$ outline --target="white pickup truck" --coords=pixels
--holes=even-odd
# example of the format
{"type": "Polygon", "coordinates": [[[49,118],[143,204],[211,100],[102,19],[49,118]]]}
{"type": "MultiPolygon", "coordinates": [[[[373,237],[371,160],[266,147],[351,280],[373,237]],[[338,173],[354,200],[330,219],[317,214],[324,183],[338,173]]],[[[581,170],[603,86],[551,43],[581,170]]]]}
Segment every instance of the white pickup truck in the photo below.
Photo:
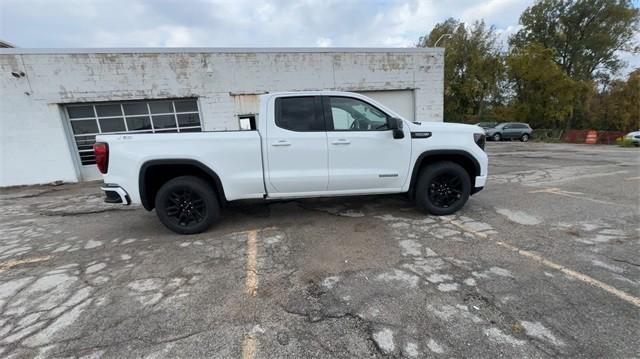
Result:
{"type": "Polygon", "coordinates": [[[356,93],[324,91],[265,94],[261,96],[256,130],[165,134],[119,134],[98,136],[94,148],[98,168],[103,173],[106,201],[111,203],[140,204],[149,211],[155,208],[160,221],[172,231],[182,234],[192,234],[204,231],[220,219],[221,209],[226,202],[247,199],[278,199],[398,193],[407,193],[424,212],[439,215],[451,214],[463,207],[469,196],[481,190],[486,183],[488,159],[484,151],[485,135],[480,127],[468,125],[430,122],[410,122],[376,101],[356,93]]]}

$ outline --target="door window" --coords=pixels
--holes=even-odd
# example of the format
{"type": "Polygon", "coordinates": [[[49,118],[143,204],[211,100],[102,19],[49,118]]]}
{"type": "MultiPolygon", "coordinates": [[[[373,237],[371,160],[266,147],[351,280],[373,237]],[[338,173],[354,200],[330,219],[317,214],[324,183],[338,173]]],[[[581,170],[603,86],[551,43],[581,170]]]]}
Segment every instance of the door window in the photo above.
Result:
{"type": "Polygon", "coordinates": [[[388,116],[377,108],[365,102],[358,99],[345,97],[329,97],[329,104],[331,111],[333,129],[336,131],[376,131],[388,129],[387,122],[388,116]]]}
{"type": "Polygon", "coordinates": [[[277,126],[283,129],[294,131],[306,132],[311,131],[324,131],[325,129],[323,117],[319,115],[318,110],[319,106],[318,102],[319,98],[311,96],[305,97],[285,97],[277,98],[275,103],[276,111],[276,118],[275,122],[277,126]]]}

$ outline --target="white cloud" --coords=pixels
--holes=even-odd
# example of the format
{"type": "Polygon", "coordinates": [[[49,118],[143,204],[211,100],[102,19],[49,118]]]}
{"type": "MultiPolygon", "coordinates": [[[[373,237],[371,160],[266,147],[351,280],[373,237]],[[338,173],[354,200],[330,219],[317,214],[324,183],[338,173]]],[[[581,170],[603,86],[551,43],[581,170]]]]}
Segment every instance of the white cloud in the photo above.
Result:
{"type": "MultiPolygon", "coordinates": [[[[0,38],[22,47],[261,47],[345,47],[411,47],[437,23],[453,17],[468,23],[483,19],[487,25],[495,26],[499,40],[505,47],[509,36],[519,31],[518,19],[523,10],[532,4],[534,0],[456,0],[438,1],[416,0],[309,0],[301,1],[279,0],[183,0],[0,0],[0,38]]],[[[629,63],[627,70],[640,66],[640,56],[623,52],[622,58],[629,63]]]]}
{"type": "Polygon", "coordinates": [[[523,0],[490,0],[488,1],[478,2],[475,4],[465,7],[462,12],[461,19],[466,22],[472,22],[476,20],[483,19],[489,24],[493,24],[497,23],[503,25],[507,23],[517,24],[519,16],[525,8],[531,5],[531,1],[523,0]]]}
{"type": "Polygon", "coordinates": [[[0,37],[24,47],[185,46],[386,46],[399,47],[412,46],[437,22],[463,14],[471,20],[474,12],[499,19],[496,25],[500,28],[517,24],[517,13],[508,19],[493,14],[509,14],[524,0],[493,0],[489,2],[456,0],[444,2],[436,2],[416,0],[361,1],[323,0],[291,1],[283,0],[238,0],[234,1],[216,0],[168,1],[164,0],[85,0],[48,1],[44,0],[3,0],[0,4],[0,37]]]}
{"type": "Polygon", "coordinates": [[[328,47],[332,46],[332,40],[328,38],[324,37],[319,37],[316,41],[316,43],[315,43],[317,47],[328,47]]]}

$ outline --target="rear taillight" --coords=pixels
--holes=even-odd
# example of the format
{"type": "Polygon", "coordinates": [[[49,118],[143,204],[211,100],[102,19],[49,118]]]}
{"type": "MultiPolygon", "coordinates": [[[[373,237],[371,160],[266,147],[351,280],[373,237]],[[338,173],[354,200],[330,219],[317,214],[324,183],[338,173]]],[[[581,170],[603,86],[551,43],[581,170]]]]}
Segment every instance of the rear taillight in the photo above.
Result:
{"type": "Polygon", "coordinates": [[[485,134],[475,133],[474,136],[474,141],[480,148],[484,150],[485,146],[486,139],[486,135],[485,134]]]}
{"type": "Polygon", "coordinates": [[[108,162],[109,156],[108,143],[99,142],[95,143],[93,147],[97,166],[99,171],[104,174],[106,174],[108,170],[108,162]]]}

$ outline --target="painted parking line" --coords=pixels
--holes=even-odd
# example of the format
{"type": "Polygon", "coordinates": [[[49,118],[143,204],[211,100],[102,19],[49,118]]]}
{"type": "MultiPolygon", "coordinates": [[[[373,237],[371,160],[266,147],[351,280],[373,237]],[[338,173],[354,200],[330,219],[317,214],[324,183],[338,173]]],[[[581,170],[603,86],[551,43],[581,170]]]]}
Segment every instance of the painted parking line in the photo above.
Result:
{"type": "Polygon", "coordinates": [[[640,176],[638,177],[633,177],[625,178],[626,181],[635,181],[640,180],[640,176]]]}
{"type": "Polygon", "coordinates": [[[253,334],[249,334],[245,336],[242,346],[242,351],[241,358],[244,359],[253,359],[255,356],[257,349],[257,341],[253,334]]]}
{"type": "Polygon", "coordinates": [[[488,240],[519,255],[524,257],[544,266],[561,272],[567,276],[605,291],[639,308],[640,308],[640,298],[634,296],[596,279],[587,275],[574,270],[545,258],[534,252],[521,249],[516,246],[494,239],[489,234],[476,231],[466,227],[462,224],[455,221],[445,219],[444,222],[454,225],[464,231],[472,234],[479,238],[488,240]]]}
{"type": "Polygon", "coordinates": [[[572,198],[584,200],[596,203],[609,205],[613,206],[624,207],[629,207],[629,206],[622,204],[614,202],[607,201],[595,199],[589,197],[583,196],[585,194],[581,192],[573,192],[562,190],[559,188],[544,188],[546,189],[535,190],[527,192],[532,194],[539,193],[545,193],[558,195],[572,198]]]}
{"type": "MultiPolygon", "coordinates": [[[[250,230],[242,233],[246,233],[245,268],[245,294],[250,297],[257,297],[259,280],[258,282],[257,245],[258,230],[250,230]]],[[[252,359],[256,356],[258,345],[258,341],[257,334],[261,331],[255,329],[260,327],[255,325],[254,329],[244,336],[241,349],[241,359],[252,359]]],[[[272,227],[263,229],[274,229],[272,227]]]]}
{"type": "Polygon", "coordinates": [[[14,260],[10,260],[6,262],[2,263],[0,263],[0,273],[12,268],[23,264],[27,264],[40,262],[49,260],[53,257],[51,256],[42,256],[38,257],[33,257],[24,259],[14,260]]]}
{"type": "Polygon", "coordinates": [[[252,230],[247,233],[246,249],[245,260],[245,270],[246,274],[245,278],[245,293],[253,298],[257,295],[258,285],[257,258],[257,246],[256,242],[257,238],[257,230],[252,230]]]}

